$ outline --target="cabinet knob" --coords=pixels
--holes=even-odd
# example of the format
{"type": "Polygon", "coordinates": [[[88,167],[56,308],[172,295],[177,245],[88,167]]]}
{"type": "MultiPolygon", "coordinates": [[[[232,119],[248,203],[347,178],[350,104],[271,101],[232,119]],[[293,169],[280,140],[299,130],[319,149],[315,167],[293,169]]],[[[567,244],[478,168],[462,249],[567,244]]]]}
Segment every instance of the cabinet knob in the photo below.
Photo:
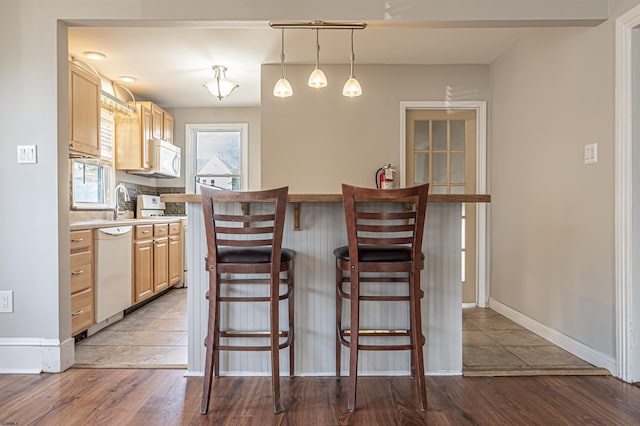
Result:
{"type": "Polygon", "coordinates": [[[77,275],[75,276],[83,274],[85,272],[82,270],[78,271],[75,271],[70,274],[73,275],[77,275]]]}
{"type": "Polygon", "coordinates": [[[72,313],[72,317],[78,316],[84,313],[84,312],[85,311],[82,310],[72,313]]]}
{"type": "Polygon", "coordinates": [[[84,238],[76,238],[78,239],[74,239],[70,240],[75,243],[76,243],[84,241],[84,238]]]}

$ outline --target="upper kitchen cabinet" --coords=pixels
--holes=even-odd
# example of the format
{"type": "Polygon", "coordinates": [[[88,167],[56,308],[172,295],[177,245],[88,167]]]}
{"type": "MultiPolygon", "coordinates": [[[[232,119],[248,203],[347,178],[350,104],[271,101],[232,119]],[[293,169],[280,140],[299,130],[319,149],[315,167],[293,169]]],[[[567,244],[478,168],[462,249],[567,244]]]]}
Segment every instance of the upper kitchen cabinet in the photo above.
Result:
{"type": "Polygon", "coordinates": [[[135,102],[136,113],[132,116],[128,117],[117,117],[116,122],[115,161],[116,169],[131,171],[147,171],[151,169],[152,165],[152,144],[151,139],[153,138],[152,111],[148,102],[135,102]]]}
{"type": "Polygon", "coordinates": [[[153,103],[147,102],[151,109],[152,113],[153,138],[159,139],[163,139],[173,143],[173,117],[169,113],[165,111],[161,108],[153,103]]]}
{"type": "Polygon", "coordinates": [[[100,158],[100,134],[99,130],[100,120],[100,80],[98,76],[85,70],[74,63],[70,62],[69,67],[70,71],[69,76],[69,148],[70,156],[91,157],[100,158]]]}

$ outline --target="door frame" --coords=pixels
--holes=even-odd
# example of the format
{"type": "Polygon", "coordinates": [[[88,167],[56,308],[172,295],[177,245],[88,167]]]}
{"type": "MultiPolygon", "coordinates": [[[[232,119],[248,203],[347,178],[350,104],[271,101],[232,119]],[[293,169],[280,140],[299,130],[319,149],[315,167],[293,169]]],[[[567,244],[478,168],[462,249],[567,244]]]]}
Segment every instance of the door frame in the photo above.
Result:
{"type": "MultiPolygon", "coordinates": [[[[406,187],[406,177],[404,172],[406,168],[406,111],[411,109],[456,110],[475,110],[476,114],[476,194],[487,194],[487,163],[486,159],[487,149],[487,101],[401,101],[400,106],[400,165],[400,187],[406,187]]],[[[477,307],[488,307],[489,271],[489,259],[487,217],[489,206],[485,203],[477,203],[476,208],[476,277],[477,282],[476,299],[477,307]]]]}
{"type": "Polygon", "coordinates": [[[640,26],[640,4],[622,15],[616,20],[615,33],[615,271],[616,353],[617,377],[628,382],[640,382],[640,327],[634,327],[634,316],[638,314],[634,305],[633,294],[640,295],[640,282],[638,278],[634,279],[633,252],[634,238],[638,241],[639,236],[633,234],[633,214],[632,207],[634,202],[640,202],[640,193],[634,197],[633,188],[633,131],[640,132],[637,124],[634,130],[633,111],[632,77],[633,65],[633,49],[640,49],[633,41],[633,30],[640,26]]]}

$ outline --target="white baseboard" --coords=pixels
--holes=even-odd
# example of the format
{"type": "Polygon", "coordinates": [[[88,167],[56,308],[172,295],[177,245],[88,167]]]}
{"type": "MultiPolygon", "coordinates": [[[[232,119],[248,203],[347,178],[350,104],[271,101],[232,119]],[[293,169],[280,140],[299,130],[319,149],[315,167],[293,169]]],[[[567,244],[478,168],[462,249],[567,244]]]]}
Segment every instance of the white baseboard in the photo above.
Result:
{"type": "Polygon", "coordinates": [[[67,370],[74,362],[74,339],[70,338],[62,342],[56,339],[24,338],[0,338],[0,359],[2,359],[2,363],[0,363],[0,374],[38,374],[42,372],[58,373],[67,370]]]}
{"type": "Polygon", "coordinates": [[[517,311],[510,307],[490,298],[489,301],[489,307],[525,328],[542,337],[559,347],[597,367],[607,369],[615,376],[617,372],[617,367],[615,358],[600,352],[562,333],[555,329],[549,327],[517,311]]]}

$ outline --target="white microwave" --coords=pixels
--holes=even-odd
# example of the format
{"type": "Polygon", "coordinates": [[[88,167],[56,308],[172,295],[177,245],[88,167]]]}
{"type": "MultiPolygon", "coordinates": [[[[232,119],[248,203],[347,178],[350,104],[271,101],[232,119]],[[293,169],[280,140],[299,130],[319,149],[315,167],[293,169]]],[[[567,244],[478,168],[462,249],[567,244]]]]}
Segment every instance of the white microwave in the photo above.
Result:
{"type": "Polygon", "coordinates": [[[135,174],[147,176],[151,177],[168,178],[180,177],[181,161],[181,148],[163,139],[153,139],[148,142],[152,144],[152,169],[147,172],[134,172],[135,174]]]}

